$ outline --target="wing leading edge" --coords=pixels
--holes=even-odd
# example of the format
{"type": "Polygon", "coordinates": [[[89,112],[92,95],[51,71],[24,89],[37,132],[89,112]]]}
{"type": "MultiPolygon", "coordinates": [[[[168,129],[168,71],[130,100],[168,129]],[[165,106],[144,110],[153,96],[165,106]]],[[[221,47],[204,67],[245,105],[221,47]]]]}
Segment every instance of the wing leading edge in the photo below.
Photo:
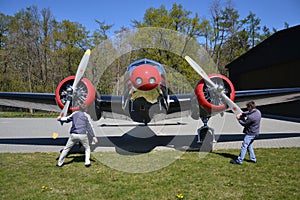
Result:
{"type": "Polygon", "coordinates": [[[255,101],[257,106],[261,106],[275,104],[290,102],[295,101],[299,101],[300,99],[300,89],[299,87],[297,88],[289,88],[269,89],[250,90],[246,90],[236,91],[236,99],[235,101],[240,107],[245,108],[245,104],[250,100],[251,100],[255,101]]]}
{"type": "Polygon", "coordinates": [[[0,105],[5,106],[15,107],[22,108],[33,109],[47,111],[60,112],[60,110],[56,103],[55,98],[55,94],[49,93],[39,93],[19,92],[0,92],[0,105]]]}
{"type": "MultiPolygon", "coordinates": [[[[300,101],[300,88],[282,88],[280,89],[271,89],[249,90],[236,91],[236,98],[235,102],[242,108],[245,108],[245,104],[250,100],[254,100],[258,106],[270,105],[275,104],[296,101],[300,101]]],[[[39,93],[17,92],[0,92],[0,105],[5,106],[33,109],[48,111],[60,112],[61,111],[58,107],[55,100],[55,94],[49,93],[39,93]]],[[[100,95],[101,98],[97,98],[95,102],[100,107],[103,112],[103,117],[114,118],[124,118],[122,117],[116,117],[119,116],[124,115],[124,111],[122,105],[124,102],[124,96],[106,95],[100,95]]],[[[183,115],[178,113],[182,112],[186,112],[191,109],[191,105],[193,94],[176,94],[174,95],[169,95],[169,103],[170,107],[167,114],[170,115],[166,118],[175,118],[183,115]]]]}

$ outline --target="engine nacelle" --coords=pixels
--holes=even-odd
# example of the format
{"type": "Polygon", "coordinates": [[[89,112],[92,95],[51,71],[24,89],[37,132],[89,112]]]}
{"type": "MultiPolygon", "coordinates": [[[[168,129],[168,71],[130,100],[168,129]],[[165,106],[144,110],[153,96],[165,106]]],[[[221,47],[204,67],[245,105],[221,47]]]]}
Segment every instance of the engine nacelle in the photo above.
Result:
{"type": "MultiPolygon", "coordinates": [[[[204,79],[201,79],[198,83],[195,88],[195,93],[198,103],[200,107],[200,116],[203,117],[209,117],[216,114],[220,113],[226,110],[227,106],[224,102],[220,95],[216,92],[214,88],[212,88],[206,84],[204,79]]],[[[210,79],[218,86],[217,90],[219,91],[223,91],[233,102],[235,98],[235,90],[233,85],[230,80],[226,77],[222,75],[218,74],[213,74],[209,75],[210,79]]]]}
{"type": "MultiPolygon", "coordinates": [[[[80,82],[78,84],[75,93],[73,94],[73,98],[71,104],[70,102],[69,112],[75,112],[73,111],[79,110],[79,105],[83,103],[84,103],[89,107],[94,101],[96,97],[96,92],[93,85],[88,79],[84,78],[82,78],[80,82]]],[[[69,76],[61,81],[58,85],[56,89],[55,95],[56,95],[55,99],[58,105],[62,110],[67,100],[68,94],[68,93],[72,92],[72,86],[75,79],[75,76],[69,76]]]]}

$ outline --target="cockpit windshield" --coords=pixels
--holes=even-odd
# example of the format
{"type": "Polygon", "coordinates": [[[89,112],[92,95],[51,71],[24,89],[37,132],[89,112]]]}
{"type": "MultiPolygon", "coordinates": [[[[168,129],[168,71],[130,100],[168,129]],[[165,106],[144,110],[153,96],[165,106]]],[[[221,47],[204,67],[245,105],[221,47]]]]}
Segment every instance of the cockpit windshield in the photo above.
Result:
{"type": "Polygon", "coordinates": [[[134,62],[129,65],[127,69],[129,71],[130,75],[134,69],[138,66],[142,65],[143,64],[149,64],[155,67],[156,67],[160,74],[160,75],[164,77],[166,73],[164,67],[159,63],[155,61],[148,59],[145,58],[134,62]]]}

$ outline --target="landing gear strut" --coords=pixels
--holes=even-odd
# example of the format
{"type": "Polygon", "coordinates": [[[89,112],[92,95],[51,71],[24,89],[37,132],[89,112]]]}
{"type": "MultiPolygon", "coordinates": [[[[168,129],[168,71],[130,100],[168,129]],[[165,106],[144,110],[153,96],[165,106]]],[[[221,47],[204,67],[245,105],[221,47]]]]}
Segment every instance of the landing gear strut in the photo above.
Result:
{"type": "Polygon", "coordinates": [[[207,125],[209,118],[201,118],[201,119],[204,124],[204,125],[197,130],[198,134],[198,139],[197,143],[201,144],[202,145],[201,149],[205,151],[211,151],[212,149],[212,143],[214,143],[216,142],[214,133],[214,129],[210,127],[207,125]]]}
{"type": "Polygon", "coordinates": [[[205,139],[205,138],[209,138],[212,137],[212,142],[214,143],[216,142],[215,135],[215,130],[207,125],[209,118],[201,118],[202,121],[204,125],[197,130],[198,134],[198,139],[197,143],[203,144],[205,139]]]}

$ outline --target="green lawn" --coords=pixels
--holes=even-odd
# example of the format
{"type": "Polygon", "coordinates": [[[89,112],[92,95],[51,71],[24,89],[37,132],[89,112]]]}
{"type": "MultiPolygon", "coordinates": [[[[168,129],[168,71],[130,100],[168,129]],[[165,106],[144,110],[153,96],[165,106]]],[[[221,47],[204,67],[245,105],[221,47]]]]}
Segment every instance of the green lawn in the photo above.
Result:
{"type": "Polygon", "coordinates": [[[126,173],[109,168],[93,156],[94,160],[90,168],[84,168],[84,155],[78,154],[71,155],[65,160],[70,163],[61,168],[55,167],[58,153],[0,153],[1,176],[0,199],[124,199],[182,199],[226,199],[300,199],[300,148],[282,148],[280,149],[255,149],[258,160],[256,164],[245,161],[242,165],[233,165],[229,164],[230,159],[238,154],[240,150],[221,150],[215,151],[200,159],[198,152],[188,152],[167,167],[159,170],[147,173],[126,173]]]}
{"type": "Polygon", "coordinates": [[[60,113],[52,112],[45,112],[39,111],[35,112],[32,114],[29,112],[9,112],[5,111],[7,112],[0,112],[0,118],[54,118],[58,116],[59,114],[60,113]]]}

